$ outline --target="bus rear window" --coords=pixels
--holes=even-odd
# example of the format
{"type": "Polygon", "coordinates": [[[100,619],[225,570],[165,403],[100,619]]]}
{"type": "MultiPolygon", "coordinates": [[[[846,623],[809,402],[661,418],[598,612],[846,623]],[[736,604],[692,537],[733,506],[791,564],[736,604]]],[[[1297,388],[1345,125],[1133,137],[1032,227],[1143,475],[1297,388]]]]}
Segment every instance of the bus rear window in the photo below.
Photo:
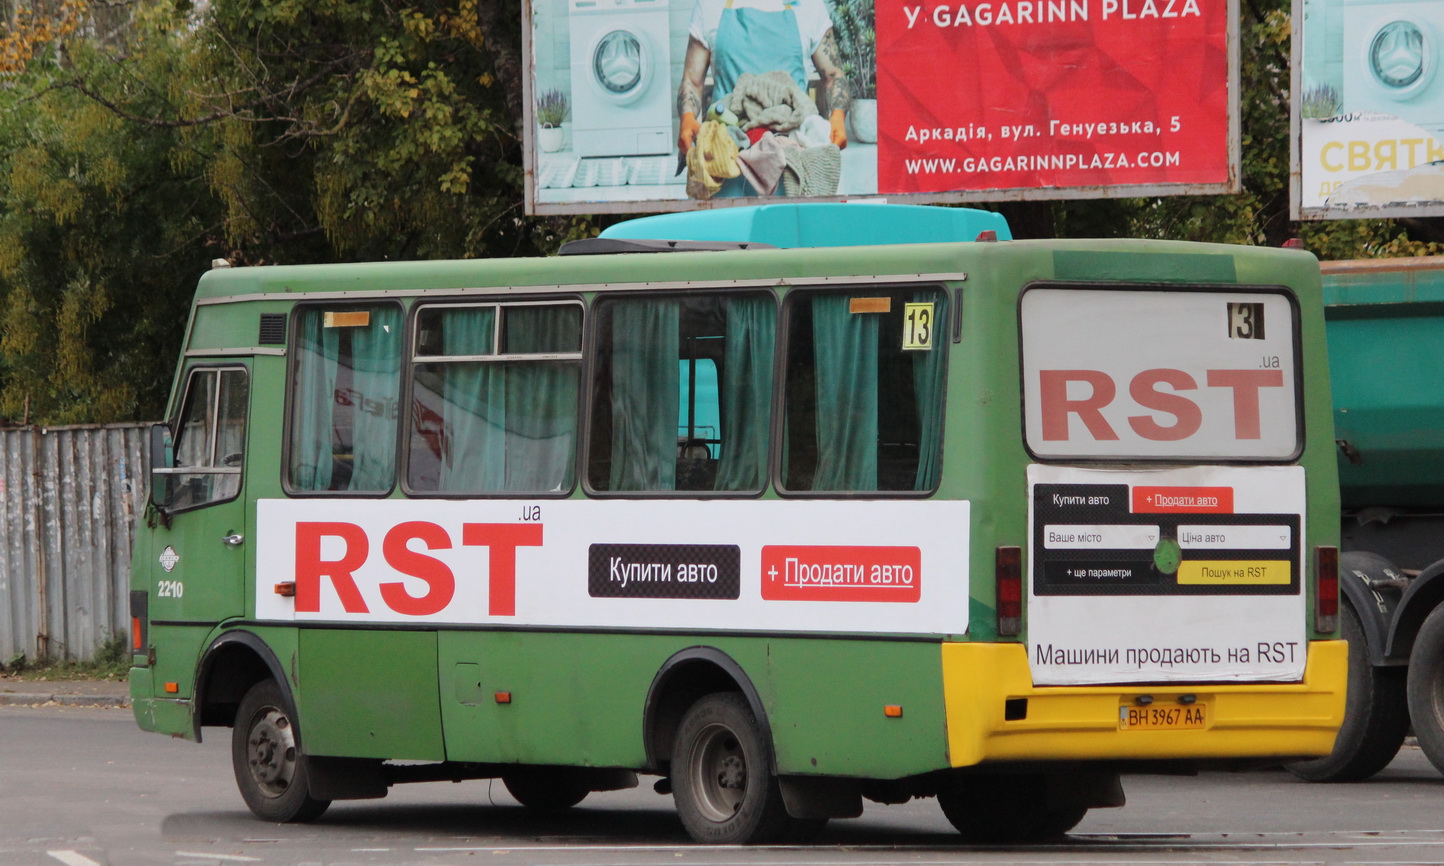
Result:
{"type": "Polygon", "coordinates": [[[1282,290],[1143,289],[1043,286],[1026,289],[1020,307],[1025,436],[1029,451],[1041,459],[1245,460],[1285,462],[1296,458],[1302,447],[1296,301],[1282,290]]]}

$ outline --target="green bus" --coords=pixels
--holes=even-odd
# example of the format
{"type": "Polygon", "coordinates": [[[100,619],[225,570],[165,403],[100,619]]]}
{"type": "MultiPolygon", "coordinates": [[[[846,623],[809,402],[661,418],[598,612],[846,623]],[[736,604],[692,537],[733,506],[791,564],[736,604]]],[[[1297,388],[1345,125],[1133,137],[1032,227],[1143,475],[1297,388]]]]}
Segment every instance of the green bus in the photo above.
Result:
{"type": "Polygon", "coordinates": [[[312,821],[334,800],[382,797],[397,782],[499,778],[523,806],[558,810],[653,774],[693,839],[712,844],[801,840],[875,802],[934,796],[965,838],[1033,840],[1068,831],[1092,808],[1124,805],[1119,773],[1217,761],[1263,763],[1328,755],[1343,715],[1348,655],[1337,635],[1338,491],[1317,261],[1302,251],[1147,241],[1013,241],[1002,217],[974,210],[861,204],[783,204],[635,219],[544,259],[214,268],[199,281],[165,423],[152,431],[151,498],[133,556],[133,709],[141,728],[199,741],[205,727],[231,727],[235,777],[248,808],[266,821],[312,821]]]}

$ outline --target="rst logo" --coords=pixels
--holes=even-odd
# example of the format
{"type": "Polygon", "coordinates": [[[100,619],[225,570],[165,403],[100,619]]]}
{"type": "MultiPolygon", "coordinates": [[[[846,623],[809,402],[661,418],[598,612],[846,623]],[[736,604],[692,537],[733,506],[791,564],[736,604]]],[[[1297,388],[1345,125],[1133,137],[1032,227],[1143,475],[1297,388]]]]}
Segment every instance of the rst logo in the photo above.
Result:
{"type": "Polygon", "coordinates": [[[1296,339],[1297,318],[1292,297],[1281,291],[1242,292],[1180,288],[1128,290],[1040,287],[1025,290],[1021,304],[1022,375],[1026,442],[1031,453],[1044,458],[1125,458],[1288,460],[1298,452],[1300,425],[1296,339]]]}
{"type": "Polygon", "coordinates": [[[1109,373],[1096,370],[1039,370],[1039,391],[1042,438],[1046,441],[1067,441],[1080,434],[1096,441],[1119,441],[1118,429],[1105,416],[1104,409],[1114,407],[1132,432],[1143,439],[1162,442],[1185,440],[1197,434],[1204,426],[1204,407],[1230,408],[1232,436],[1238,441],[1261,439],[1261,393],[1266,389],[1283,389],[1284,373],[1277,369],[1229,369],[1207,370],[1202,377],[1202,388],[1225,390],[1229,399],[1223,407],[1218,400],[1194,400],[1189,393],[1200,390],[1200,379],[1180,369],[1159,368],[1140,371],[1126,383],[1126,397],[1121,396],[1119,384],[1109,373]],[[1070,426],[1070,419],[1076,417],[1080,424],[1070,426]]]}
{"type": "Polygon", "coordinates": [[[457,577],[451,566],[429,552],[451,550],[455,545],[488,549],[487,590],[487,612],[489,616],[514,616],[516,603],[516,561],[518,548],[543,545],[543,524],[463,523],[457,539],[439,524],[425,521],[407,521],[391,527],[380,540],[380,557],[396,578],[375,583],[375,593],[364,593],[355,575],[373,559],[373,542],[366,530],[355,523],[335,521],[304,521],[295,523],[295,609],[297,613],[319,613],[322,609],[323,584],[334,591],[345,614],[368,614],[378,605],[403,616],[422,617],[440,613],[452,603],[457,591],[457,577]],[[404,577],[414,578],[410,588],[404,577]],[[425,586],[419,594],[411,590],[425,586]]]}

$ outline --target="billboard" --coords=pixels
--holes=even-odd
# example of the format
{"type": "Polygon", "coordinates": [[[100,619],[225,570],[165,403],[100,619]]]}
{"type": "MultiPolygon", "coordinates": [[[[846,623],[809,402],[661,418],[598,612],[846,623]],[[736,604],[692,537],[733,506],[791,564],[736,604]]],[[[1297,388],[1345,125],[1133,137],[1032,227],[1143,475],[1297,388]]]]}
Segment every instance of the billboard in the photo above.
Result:
{"type": "Polygon", "coordinates": [[[1444,77],[1437,69],[1444,60],[1444,0],[1294,0],[1294,40],[1292,205],[1295,218],[1312,219],[1384,217],[1423,217],[1444,215],[1444,77]]]}
{"type": "Polygon", "coordinates": [[[651,212],[769,201],[780,196],[832,201],[865,198],[911,203],[1232,192],[1238,189],[1237,0],[989,0],[977,3],[891,0],[526,0],[522,27],[529,61],[524,129],[529,213],[651,212]]]}

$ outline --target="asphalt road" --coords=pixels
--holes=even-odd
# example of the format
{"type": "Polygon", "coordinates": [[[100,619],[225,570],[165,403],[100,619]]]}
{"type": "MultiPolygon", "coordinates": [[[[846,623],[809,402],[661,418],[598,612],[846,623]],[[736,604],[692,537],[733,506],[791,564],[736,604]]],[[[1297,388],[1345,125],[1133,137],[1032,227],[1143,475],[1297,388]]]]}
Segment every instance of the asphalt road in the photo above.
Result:
{"type": "Polygon", "coordinates": [[[703,848],[689,843],[667,797],[652,793],[648,779],[635,791],[595,795],[563,817],[537,817],[516,806],[498,782],[398,786],[385,800],[338,803],[315,825],[274,825],[253,820],[233,787],[226,730],[218,729],[202,746],[137,731],[127,709],[0,707],[0,866],[151,866],[353,864],[480,864],[515,866],[696,864],[700,866],[774,866],[821,863],[849,866],[925,866],[936,863],[1042,864],[1351,863],[1363,864],[1444,863],[1444,780],[1415,748],[1407,748],[1386,771],[1366,784],[1313,786],[1281,772],[1209,773],[1196,777],[1127,777],[1128,807],[1093,811],[1064,843],[1027,847],[962,846],[931,799],[894,807],[869,804],[862,818],[832,823],[817,845],[804,848],[703,848]]]}

